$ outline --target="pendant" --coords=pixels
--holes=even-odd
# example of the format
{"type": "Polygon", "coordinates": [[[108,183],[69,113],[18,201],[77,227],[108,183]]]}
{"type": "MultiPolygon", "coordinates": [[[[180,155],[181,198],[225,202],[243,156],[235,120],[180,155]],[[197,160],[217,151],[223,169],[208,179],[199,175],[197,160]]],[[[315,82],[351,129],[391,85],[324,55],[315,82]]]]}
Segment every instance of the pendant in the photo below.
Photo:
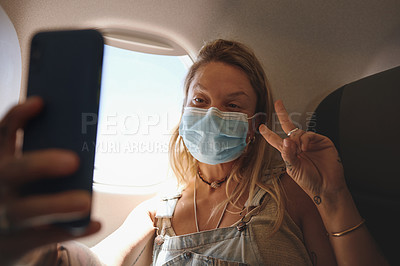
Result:
{"type": "Polygon", "coordinates": [[[210,186],[215,189],[221,186],[222,185],[218,184],[219,183],[215,181],[213,182],[212,182],[210,186]]]}

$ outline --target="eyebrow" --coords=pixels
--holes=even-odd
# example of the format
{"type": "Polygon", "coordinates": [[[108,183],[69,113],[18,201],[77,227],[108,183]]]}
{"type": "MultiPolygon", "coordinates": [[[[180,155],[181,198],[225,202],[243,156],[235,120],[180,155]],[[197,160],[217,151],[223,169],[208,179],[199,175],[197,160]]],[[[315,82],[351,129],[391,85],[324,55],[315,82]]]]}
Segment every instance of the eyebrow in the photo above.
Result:
{"type": "MultiPolygon", "coordinates": [[[[234,92],[227,95],[227,98],[233,98],[241,96],[244,96],[248,98],[249,96],[243,91],[236,91],[238,92],[234,92]]],[[[201,84],[200,83],[196,83],[193,87],[193,89],[200,91],[202,91],[207,92],[207,88],[201,84]]]]}

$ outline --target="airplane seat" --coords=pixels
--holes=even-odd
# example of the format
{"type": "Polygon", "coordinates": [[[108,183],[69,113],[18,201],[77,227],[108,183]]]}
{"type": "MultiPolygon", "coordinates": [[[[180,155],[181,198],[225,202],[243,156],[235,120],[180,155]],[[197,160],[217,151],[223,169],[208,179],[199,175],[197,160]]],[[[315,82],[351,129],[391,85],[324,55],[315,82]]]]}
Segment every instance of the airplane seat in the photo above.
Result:
{"type": "Polygon", "coordinates": [[[400,66],[399,66],[348,84],[334,91],[323,100],[316,109],[308,129],[328,137],[333,141],[341,157],[344,169],[346,181],[361,214],[366,221],[367,227],[391,265],[400,265],[400,258],[398,249],[400,238],[399,222],[400,212],[400,66]]]}

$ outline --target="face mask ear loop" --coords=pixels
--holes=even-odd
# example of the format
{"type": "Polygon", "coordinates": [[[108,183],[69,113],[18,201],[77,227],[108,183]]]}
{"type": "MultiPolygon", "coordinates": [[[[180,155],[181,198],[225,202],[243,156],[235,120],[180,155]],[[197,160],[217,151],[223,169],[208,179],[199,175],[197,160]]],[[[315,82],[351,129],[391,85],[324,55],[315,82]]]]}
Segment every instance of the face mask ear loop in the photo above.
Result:
{"type": "Polygon", "coordinates": [[[252,116],[247,118],[247,120],[253,119],[255,117],[260,113],[257,113],[252,116]]]}
{"type": "MultiPolygon", "coordinates": [[[[246,148],[247,150],[247,146],[255,141],[255,136],[254,134],[251,138],[250,137],[248,143],[246,140],[246,148]]],[[[254,115],[246,119],[249,120],[250,120],[257,116],[259,113],[255,113],[254,115]]]]}

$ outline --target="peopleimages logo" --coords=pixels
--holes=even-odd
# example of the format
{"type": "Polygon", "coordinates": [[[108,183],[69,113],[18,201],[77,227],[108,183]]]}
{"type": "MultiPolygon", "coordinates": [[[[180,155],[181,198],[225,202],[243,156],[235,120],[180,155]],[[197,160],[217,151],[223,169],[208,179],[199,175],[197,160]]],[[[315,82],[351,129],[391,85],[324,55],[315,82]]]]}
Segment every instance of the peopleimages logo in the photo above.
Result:
{"type": "MultiPolygon", "coordinates": [[[[82,143],[82,151],[89,151],[94,148],[101,153],[125,154],[130,153],[168,153],[169,140],[172,132],[179,122],[179,118],[166,112],[161,114],[142,113],[138,113],[127,115],[118,115],[118,113],[110,114],[100,117],[97,132],[97,144],[86,142],[82,143]]],[[[293,112],[288,115],[294,125],[300,129],[315,131],[315,123],[313,120],[313,112],[302,113],[298,112],[293,112]],[[305,120],[305,124],[300,122],[305,120]]],[[[87,134],[89,128],[97,125],[97,114],[93,113],[82,113],[81,120],[81,134],[87,134]]],[[[281,128],[277,114],[273,112],[272,121],[272,130],[278,134],[287,135],[281,128]]],[[[253,129],[256,133],[258,129],[255,118],[260,119],[257,121],[261,121],[267,116],[259,112],[256,117],[249,121],[249,130],[253,129]]],[[[214,150],[218,152],[226,147],[220,146],[216,147],[211,145],[203,148],[214,150]]]]}
{"type": "MultiPolygon", "coordinates": [[[[171,134],[172,129],[176,126],[177,119],[172,119],[170,115],[167,112],[162,114],[142,114],[120,115],[116,113],[107,115],[100,120],[99,134],[110,135],[118,135],[116,134],[129,135],[141,134],[148,135],[154,130],[163,134],[171,134]]],[[[300,129],[306,130],[306,128],[313,127],[314,123],[312,119],[314,112],[306,112],[306,124],[304,127],[301,122],[302,113],[298,112],[293,112],[288,115],[294,125],[300,129]]],[[[82,134],[87,134],[88,127],[92,126],[96,126],[97,114],[93,113],[82,113],[82,134]]],[[[273,113],[272,130],[280,134],[280,123],[276,113],[273,113]]],[[[255,129],[256,129],[255,118],[249,120],[249,127],[255,129]]],[[[255,117],[266,117],[266,115],[262,113],[258,113],[255,117]]],[[[210,128],[215,126],[210,124],[210,128]]]]}
{"type": "MultiPolygon", "coordinates": [[[[119,115],[116,113],[103,116],[99,121],[98,135],[146,135],[157,134],[170,135],[173,128],[177,122],[173,118],[172,120],[167,112],[162,114],[141,114],[119,115]]],[[[97,114],[93,113],[82,113],[82,134],[87,134],[88,127],[93,126],[97,126],[96,122],[97,120],[97,114]]]]}
{"type": "Polygon", "coordinates": [[[166,112],[161,114],[139,113],[124,115],[120,115],[116,113],[100,116],[97,125],[97,115],[94,113],[82,113],[81,120],[81,133],[86,135],[91,127],[97,127],[97,139],[96,144],[93,142],[84,142],[81,147],[81,152],[90,151],[95,149],[96,153],[109,154],[122,154],[145,153],[168,153],[169,140],[174,126],[178,124],[177,115],[172,116],[166,112]]]}
{"type": "Polygon", "coordinates": [[[125,154],[134,153],[168,153],[168,145],[169,147],[168,141],[163,142],[159,141],[97,141],[97,143],[91,142],[92,143],[86,142],[83,143],[81,151],[89,151],[95,147],[96,152],[101,153],[125,154]]]}

